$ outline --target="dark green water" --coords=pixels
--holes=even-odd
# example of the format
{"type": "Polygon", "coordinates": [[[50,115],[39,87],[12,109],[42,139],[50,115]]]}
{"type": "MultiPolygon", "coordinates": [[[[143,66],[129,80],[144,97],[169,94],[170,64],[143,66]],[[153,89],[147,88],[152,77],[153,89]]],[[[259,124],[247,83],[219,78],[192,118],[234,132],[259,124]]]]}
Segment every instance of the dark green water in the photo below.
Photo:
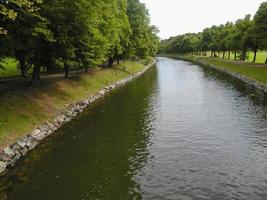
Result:
{"type": "Polygon", "coordinates": [[[165,58],[159,58],[156,66],[152,68],[142,77],[115,91],[97,103],[73,121],[58,131],[51,137],[47,139],[27,157],[19,162],[17,166],[9,172],[8,176],[0,179],[0,199],[15,200],[59,200],[112,199],[116,200],[135,199],[165,199],[202,200],[206,199],[223,200],[237,199],[244,200],[267,200],[267,97],[248,88],[241,83],[223,75],[212,71],[186,62],[165,58]]]}

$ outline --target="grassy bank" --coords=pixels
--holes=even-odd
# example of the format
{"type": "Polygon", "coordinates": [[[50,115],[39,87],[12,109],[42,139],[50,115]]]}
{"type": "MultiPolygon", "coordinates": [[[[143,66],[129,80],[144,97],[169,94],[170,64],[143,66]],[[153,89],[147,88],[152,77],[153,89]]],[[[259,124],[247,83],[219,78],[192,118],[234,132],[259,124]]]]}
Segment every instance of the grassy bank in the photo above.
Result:
{"type": "Polygon", "coordinates": [[[52,118],[60,111],[72,103],[78,101],[95,94],[101,89],[130,75],[135,74],[145,68],[146,64],[150,63],[154,60],[150,59],[149,61],[130,62],[130,61],[122,63],[109,69],[94,70],[87,74],[81,75],[78,81],[70,79],[68,80],[58,79],[51,82],[46,82],[38,87],[26,88],[14,91],[9,91],[0,97],[0,148],[11,144],[24,134],[32,130],[42,123],[52,118]]]}
{"type": "Polygon", "coordinates": [[[17,66],[18,65],[18,61],[13,58],[7,58],[3,59],[0,63],[2,67],[3,65],[4,69],[2,69],[0,67],[0,79],[3,78],[8,78],[13,77],[20,76],[20,71],[17,66]]]}
{"type": "MultiPolygon", "coordinates": [[[[264,64],[267,56],[267,51],[258,51],[257,54],[256,59],[256,63],[259,64],[264,64]]],[[[251,51],[250,50],[247,54],[248,57],[246,59],[247,62],[252,62],[254,57],[254,53],[251,51]]],[[[234,61],[234,53],[232,52],[230,52],[230,60],[234,61]]],[[[223,53],[221,52],[216,54],[221,58],[223,58],[223,53]]],[[[207,57],[210,57],[211,56],[211,52],[209,50],[207,53],[207,57]]],[[[225,59],[228,59],[228,52],[226,52],[225,55],[225,59]]],[[[241,56],[240,55],[240,53],[237,53],[237,57],[241,56]]]]}
{"type": "Polygon", "coordinates": [[[215,58],[186,55],[181,56],[175,55],[167,55],[170,57],[180,58],[199,62],[205,64],[209,64],[219,68],[225,69],[229,71],[238,73],[250,79],[255,80],[261,83],[267,84],[267,65],[259,64],[255,64],[243,62],[232,61],[215,58]]]}

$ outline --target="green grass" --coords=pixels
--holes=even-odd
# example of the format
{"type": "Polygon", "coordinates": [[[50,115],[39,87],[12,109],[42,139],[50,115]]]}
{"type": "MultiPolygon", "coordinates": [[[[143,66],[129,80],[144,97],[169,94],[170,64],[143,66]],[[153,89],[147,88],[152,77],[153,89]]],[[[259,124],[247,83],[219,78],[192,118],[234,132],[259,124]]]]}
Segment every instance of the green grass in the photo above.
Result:
{"type": "Polygon", "coordinates": [[[261,83],[267,83],[267,66],[255,66],[247,64],[237,64],[226,62],[222,60],[206,58],[199,58],[199,62],[200,61],[204,63],[211,64],[219,68],[221,68],[229,70],[229,71],[238,73],[245,76],[249,78],[257,81],[261,83]]]}
{"type": "MultiPolygon", "coordinates": [[[[267,51],[259,51],[257,52],[256,63],[259,64],[264,64],[267,56],[267,51]]],[[[246,62],[252,62],[254,57],[254,53],[251,51],[249,52],[248,53],[248,59],[246,59],[246,62]]],[[[234,60],[234,53],[231,52],[230,55],[230,60],[234,60]]],[[[217,53],[220,57],[221,58],[223,57],[223,53],[221,51],[219,54],[217,53]]],[[[208,53],[207,51],[207,55],[209,58],[211,54],[210,50],[208,53]]],[[[225,53],[225,57],[227,60],[228,56],[228,52],[225,53]]],[[[238,56],[241,54],[237,53],[237,57],[238,56]]]]}
{"type": "Polygon", "coordinates": [[[0,78],[6,78],[15,77],[20,75],[20,72],[18,68],[17,67],[18,61],[12,58],[6,58],[2,60],[0,64],[6,69],[1,69],[0,67],[0,78]]]}
{"type": "Polygon", "coordinates": [[[21,89],[22,90],[11,91],[7,94],[0,96],[0,148],[10,144],[11,144],[24,134],[33,130],[37,126],[47,120],[51,119],[61,110],[70,104],[95,94],[101,89],[111,84],[132,74],[135,74],[143,69],[145,61],[141,62],[132,62],[128,61],[109,69],[101,70],[94,70],[88,74],[82,75],[78,81],[72,80],[73,79],[65,80],[60,79],[54,82],[37,87],[21,89]]]}
{"type": "MultiPolygon", "coordinates": [[[[257,53],[256,62],[257,63],[264,64],[266,60],[267,54],[267,52],[265,51],[261,51],[257,53]]],[[[250,62],[254,61],[253,60],[254,55],[253,52],[249,52],[249,57],[248,61],[250,62]]]]}
{"type": "Polygon", "coordinates": [[[259,65],[250,63],[242,62],[238,62],[220,59],[218,59],[207,57],[188,55],[179,56],[177,55],[172,55],[169,57],[180,58],[195,61],[205,64],[210,64],[218,68],[226,69],[227,70],[231,72],[235,72],[245,76],[250,79],[255,80],[261,83],[267,84],[267,65],[259,65]]]}

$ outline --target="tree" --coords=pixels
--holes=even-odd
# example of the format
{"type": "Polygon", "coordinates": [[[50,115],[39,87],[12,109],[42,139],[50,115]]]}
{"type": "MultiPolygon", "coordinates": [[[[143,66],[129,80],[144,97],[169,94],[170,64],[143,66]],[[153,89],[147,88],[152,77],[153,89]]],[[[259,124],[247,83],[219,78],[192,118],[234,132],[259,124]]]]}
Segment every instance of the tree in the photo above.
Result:
{"type": "Polygon", "coordinates": [[[225,38],[223,40],[225,46],[228,52],[228,59],[230,59],[230,57],[232,49],[232,43],[231,45],[232,40],[232,36],[234,32],[234,24],[230,22],[227,22],[225,26],[225,30],[226,34],[225,38]]]}
{"type": "Polygon", "coordinates": [[[127,13],[127,2],[124,0],[117,0],[109,1],[111,0],[107,1],[103,1],[103,4],[101,10],[105,10],[105,12],[102,12],[102,17],[100,18],[104,19],[100,21],[100,25],[101,35],[103,35],[105,39],[105,47],[104,47],[107,51],[108,52],[104,55],[108,57],[108,65],[110,68],[113,64],[114,60],[116,60],[119,62],[125,50],[129,43],[129,38],[131,34],[131,29],[128,18],[127,13]]]}
{"type": "Polygon", "coordinates": [[[63,68],[65,73],[65,78],[68,78],[70,69],[79,67],[83,67],[86,72],[90,66],[99,66],[108,61],[108,65],[111,67],[114,60],[129,58],[144,58],[149,55],[154,55],[157,51],[159,40],[157,36],[157,28],[150,25],[148,12],[144,5],[137,0],[79,0],[75,1],[63,0],[0,0],[2,3],[0,8],[4,23],[3,28],[8,34],[0,38],[1,42],[0,58],[8,55],[18,58],[22,76],[26,75],[28,65],[33,67],[32,82],[39,81],[41,69],[46,69],[49,73],[59,68],[63,68]]]}
{"type": "MultiPolygon", "coordinates": [[[[207,29],[204,29],[202,34],[201,41],[202,50],[206,52],[210,50],[210,44],[212,41],[212,33],[210,28],[205,28],[207,29]]],[[[214,53],[211,53],[211,58],[213,54],[214,53]]]]}
{"type": "MultiPolygon", "coordinates": [[[[267,2],[263,2],[265,3],[262,3],[256,14],[254,18],[255,24],[255,30],[256,36],[258,40],[262,45],[264,47],[267,49],[267,2]]],[[[265,64],[267,64],[267,58],[266,56],[266,60],[265,64]]]]}
{"type": "Polygon", "coordinates": [[[151,54],[151,52],[155,52],[155,50],[151,50],[157,46],[158,41],[159,41],[156,35],[157,30],[153,27],[150,25],[150,21],[148,11],[145,6],[145,5],[139,2],[139,0],[128,0],[127,14],[128,16],[132,31],[132,35],[130,37],[130,42],[128,48],[126,49],[127,53],[126,53],[128,57],[132,57],[143,58],[151,54]]]}
{"type": "Polygon", "coordinates": [[[245,40],[244,37],[247,34],[245,33],[250,31],[249,30],[253,25],[253,23],[251,19],[251,15],[245,15],[247,16],[243,19],[238,19],[235,25],[237,29],[236,35],[239,43],[240,45],[241,54],[240,56],[240,60],[245,60],[248,48],[248,43],[246,42],[241,42],[245,40]]]}
{"type": "MultiPolygon", "coordinates": [[[[0,16],[3,22],[4,21],[11,20],[15,20],[18,13],[13,9],[9,7],[13,5],[14,5],[18,7],[23,7],[27,9],[29,10],[27,11],[33,11],[34,9],[33,4],[31,1],[27,0],[0,0],[0,16]]],[[[0,35],[5,34],[7,34],[7,30],[4,27],[0,26],[0,35]]]]}
{"type": "Polygon", "coordinates": [[[248,28],[246,32],[244,34],[241,43],[242,49],[250,49],[254,52],[253,61],[251,62],[255,63],[256,61],[257,52],[261,45],[260,39],[259,38],[257,34],[255,25],[253,24],[252,26],[248,28]]]}
{"type": "MultiPolygon", "coordinates": [[[[40,50],[42,45],[42,41],[51,40],[52,36],[51,32],[47,29],[47,25],[48,21],[44,17],[40,16],[39,12],[42,1],[40,0],[29,0],[25,1],[14,1],[10,1],[5,4],[6,8],[16,14],[15,20],[5,20],[5,28],[9,34],[3,37],[4,42],[2,44],[9,47],[8,55],[14,55],[18,60],[21,71],[21,75],[24,76],[26,75],[27,65],[39,63],[42,58],[43,57],[39,56],[38,60],[36,55],[40,50]]],[[[40,71],[34,65],[34,71],[33,75],[38,77],[35,79],[39,79],[40,71]]],[[[1,57],[5,56],[8,53],[5,52],[1,53],[1,57]]],[[[43,53],[39,53],[40,55],[43,53]]]]}

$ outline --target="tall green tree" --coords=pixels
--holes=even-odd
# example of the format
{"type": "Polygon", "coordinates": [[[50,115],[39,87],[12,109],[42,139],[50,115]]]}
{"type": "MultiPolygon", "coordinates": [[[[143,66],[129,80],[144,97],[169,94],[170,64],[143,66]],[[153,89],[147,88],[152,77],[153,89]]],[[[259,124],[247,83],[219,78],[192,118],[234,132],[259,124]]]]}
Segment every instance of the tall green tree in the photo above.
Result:
{"type": "Polygon", "coordinates": [[[156,36],[157,31],[154,26],[153,28],[150,24],[149,14],[144,4],[140,3],[140,1],[138,0],[128,0],[128,4],[127,13],[131,27],[132,31],[132,34],[130,38],[130,43],[127,49],[127,55],[130,57],[134,57],[143,58],[155,52],[155,50],[151,51],[153,50],[150,48],[154,48],[157,44],[158,40],[156,36]]]}
{"type": "MultiPolygon", "coordinates": [[[[267,49],[267,2],[263,2],[265,3],[262,3],[256,14],[254,18],[255,26],[255,31],[256,37],[260,43],[261,43],[264,48],[267,49]]],[[[266,60],[265,64],[267,64],[267,58],[266,56],[266,60]]]]}
{"type": "Polygon", "coordinates": [[[89,67],[106,64],[112,67],[114,59],[118,61],[127,58],[144,58],[149,55],[156,55],[159,39],[157,36],[157,28],[150,25],[149,15],[145,5],[138,0],[78,0],[74,1],[64,0],[1,0],[1,15],[4,23],[1,30],[5,30],[6,35],[0,38],[1,42],[0,58],[8,55],[16,57],[20,64],[22,77],[26,75],[27,67],[33,67],[32,82],[39,81],[41,69],[45,69],[50,72],[59,68],[63,68],[65,72],[65,77],[68,78],[70,69],[73,68],[84,67],[86,72],[89,67]]]}
{"type": "MultiPolygon", "coordinates": [[[[17,58],[19,62],[19,66],[21,70],[21,75],[24,76],[26,75],[27,65],[34,65],[34,78],[39,79],[39,71],[40,67],[35,67],[37,63],[41,63],[42,58],[42,52],[40,52],[42,46],[44,42],[52,39],[52,34],[47,28],[48,23],[47,19],[41,16],[39,12],[42,1],[40,0],[29,0],[25,1],[21,1],[21,3],[15,3],[11,1],[6,4],[6,7],[13,12],[16,13],[16,18],[13,20],[5,20],[5,29],[7,30],[8,34],[2,37],[3,45],[9,48],[9,54],[13,55],[17,58]]],[[[6,55],[6,51],[0,56],[2,57],[6,55]]]]}
{"type": "MultiPolygon", "coordinates": [[[[1,21],[5,22],[8,20],[15,20],[18,14],[16,11],[17,10],[12,9],[12,5],[13,6],[23,7],[28,9],[28,11],[32,11],[34,10],[32,1],[27,0],[0,0],[0,13],[1,21]]],[[[0,26],[0,35],[3,34],[7,34],[7,30],[4,27],[0,26]]]]}

